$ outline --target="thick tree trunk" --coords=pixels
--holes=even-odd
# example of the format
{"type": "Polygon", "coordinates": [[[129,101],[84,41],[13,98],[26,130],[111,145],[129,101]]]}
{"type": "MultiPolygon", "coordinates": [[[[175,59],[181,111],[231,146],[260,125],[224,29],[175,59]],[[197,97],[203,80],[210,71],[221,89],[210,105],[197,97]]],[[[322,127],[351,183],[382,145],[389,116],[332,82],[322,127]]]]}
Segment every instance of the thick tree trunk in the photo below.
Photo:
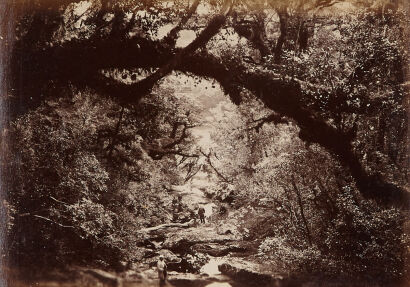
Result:
{"type": "Polygon", "coordinates": [[[301,51],[305,51],[308,47],[308,43],[309,35],[308,28],[307,28],[305,23],[304,20],[301,20],[301,21],[298,33],[298,40],[299,50],[301,51]]]}
{"type": "Polygon", "coordinates": [[[280,23],[280,35],[278,39],[275,47],[274,56],[274,61],[277,65],[281,62],[281,58],[283,47],[284,44],[287,36],[288,30],[288,16],[287,7],[277,8],[277,13],[279,17],[280,23]]]}
{"type": "Polygon", "coordinates": [[[244,21],[239,23],[235,14],[233,22],[233,27],[235,31],[238,35],[247,39],[251,43],[253,47],[259,51],[262,58],[267,56],[271,53],[270,49],[266,43],[267,41],[266,33],[265,28],[265,17],[264,13],[260,11],[254,15],[256,19],[252,22],[248,22],[244,21]]]}
{"type": "Polygon", "coordinates": [[[294,189],[295,193],[297,197],[297,201],[299,206],[301,216],[305,229],[306,236],[308,241],[309,245],[312,246],[312,239],[311,232],[309,227],[308,222],[305,215],[304,205],[302,199],[301,194],[296,184],[295,180],[292,175],[292,185],[294,189]]]}

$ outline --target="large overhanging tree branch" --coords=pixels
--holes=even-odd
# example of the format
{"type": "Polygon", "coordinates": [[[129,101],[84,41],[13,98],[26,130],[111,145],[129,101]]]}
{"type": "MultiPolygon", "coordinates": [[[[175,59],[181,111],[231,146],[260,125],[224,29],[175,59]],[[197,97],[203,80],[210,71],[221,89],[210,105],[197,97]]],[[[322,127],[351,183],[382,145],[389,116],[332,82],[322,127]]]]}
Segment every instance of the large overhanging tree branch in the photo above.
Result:
{"type": "MultiPolygon", "coordinates": [[[[143,97],[147,95],[158,81],[173,71],[182,62],[184,58],[193,53],[200,47],[204,47],[209,40],[215,35],[217,34],[226,21],[226,17],[231,10],[232,6],[232,2],[230,0],[226,0],[223,5],[220,13],[216,15],[212,18],[207,26],[192,43],[180,50],[167,62],[146,78],[128,86],[125,91],[123,86],[112,80],[110,84],[106,85],[106,89],[110,89],[113,94],[118,94],[118,92],[123,92],[119,94],[127,101],[137,102],[143,97]]],[[[106,83],[109,83],[108,79],[106,83]]]]}
{"type": "Polygon", "coordinates": [[[406,191],[394,185],[384,181],[381,177],[369,175],[361,163],[352,146],[352,135],[347,133],[343,133],[318,116],[313,111],[306,109],[301,101],[302,92],[298,83],[294,81],[288,81],[267,72],[249,72],[245,67],[238,64],[230,68],[222,64],[212,56],[203,54],[202,56],[195,55],[185,60],[183,64],[179,67],[181,70],[199,75],[216,79],[230,96],[235,103],[240,101],[239,91],[241,87],[245,88],[252,92],[266,104],[270,108],[278,113],[294,120],[300,128],[300,138],[308,142],[317,143],[333,153],[344,166],[349,170],[359,189],[365,197],[379,200],[385,202],[402,204],[406,205],[408,198],[406,191]]]}
{"type": "Polygon", "coordinates": [[[12,81],[20,84],[15,86],[14,94],[18,97],[10,100],[17,100],[16,106],[21,105],[21,99],[26,97],[28,103],[18,108],[24,111],[25,105],[29,107],[37,104],[41,99],[35,94],[41,94],[44,82],[48,82],[51,74],[54,82],[70,82],[80,86],[94,88],[97,92],[115,97],[119,100],[136,103],[144,96],[148,94],[156,83],[165,76],[172,72],[182,59],[202,47],[215,35],[225,23],[227,15],[231,12],[233,1],[225,0],[219,13],[212,17],[207,26],[192,43],[182,49],[176,49],[175,53],[168,45],[164,45],[158,41],[151,41],[143,37],[138,37],[125,41],[122,37],[116,41],[111,36],[107,38],[95,37],[81,41],[73,40],[60,46],[37,50],[35,46],[29,46],[31,41],[20,41],[14,50],[12,74],[16,77],[12,81]],[[114,80],[111,80],[99,72],[104,69],[109,69],[114,67],[131,69],[137,67],[146,68],[159,67],[154,73],[136,83],[125,86],[114,80]],[[50,59],[55,60],[50,63],[50,59]],[[104,85],[99,84],[103,81],[104,85]],[[87,42],[85,46],[83,41],[87,42]],[[25,69],[21,69],[23,65],[25,69]]]}
{"type": "MultiPolygon", "coordinates": [[[[308,142],[317,143],[333,153],[350,171],[358,186],[364,196],[381,200],[385,202],[403,202],[405,193],[401,189],[378,178],[368,175],[354,151],[351,143],[352,137],[342,133],[322,119],[317,117],[314,112],[305,109],[300,101],[301,93],[300,87],[297,82],[283,79],[267,72],[249,72],[246,67],[238,64],[231,66],[222,64],[220,60],[204,52],[203,52],[195,54],[186,54],[173,64],[174,69],[217,80],[235,103],[240,103],[240,91],[245,88],[252,92],[264,102],[269,108],[282,115],[294,120],[300,128],[300,137],[308,142]]],[[[137,98],[133,94],[135,87],[128,85],[122,84],[117,81],[102,77],[97,81],[90,76],[83,78],[84,83],[99,91],[118,96],[123,101],[135,102],[137,98]],[[106,84],[112,82],[112,85],[106,84]]],[[[154,56],[144,60],[143,65],[149,65],[150,60],[155,67],[159,58],[154,56]]],[[[124,59],[119,59],[118,63],[126,63],[125,58],[131,59],[129,55],[123,54],[124,59]]],[[[102,58],[99,66],[114,64],[108,59],[106,64],[102,58]]]]}
{"type": "Polygon", "coordinates": [[[254,124],[254,126],[250,126],[252,127],[248,128],[249,130],[254,129],[257,133],[262,128],[264,124],[269,123],[273,123],[276,125],[282,123],[289,123],[285,118],[280,115],[276,114],[277,113],[273,113],[269,115],[252,121],[251,124],[254,124]]]}
{"type": "Polygon", "coordinates": [[[280,77],[270,72],[251,70],[239,63],[221,63],[220,59],[209,54],[204,50],[196,52],[214,36],[225,23],[226,14],[231,10],[227,0],[221,13],[213,17],[209,24],[191,44],[182,49],[172,49],[160,42],[137,37],[126,41],[116,42],[98,38],[85,45],[82,41],[74,41],[55,47],[48,47],[44,50],[30,49],[24,46],[17,46],[15,53],[14,87],[35,95],[45,83],[51,84],[71,82],[80,87],[89,87],[102,94],[107,94],[127,103],[136,103],[142,97],[148,94],[154,85],[162,78],[174,70],[178,70],[217,80],[234,103],[239,103],[241,91],[246,88],[277,113],[293,120],[300,128],[300,137],[308,142],[317,143],[333,153],[350,172],[362,194],[367,197],[377,199],[383,202],[399,202],[407,199],[403,190],[381,179],[368,174],[352,147],[352,136],[342,132],[330,124],[315,111],[304,107],[301,101],[302,91],[298,82],[280,77]],[[132,85],[127,85],[106,77],[100,73],[101,70],[114,68],[123,69],[132,69],[137,67],[144,68],[158,67],[158,70],[148,77],[132,85]]]}

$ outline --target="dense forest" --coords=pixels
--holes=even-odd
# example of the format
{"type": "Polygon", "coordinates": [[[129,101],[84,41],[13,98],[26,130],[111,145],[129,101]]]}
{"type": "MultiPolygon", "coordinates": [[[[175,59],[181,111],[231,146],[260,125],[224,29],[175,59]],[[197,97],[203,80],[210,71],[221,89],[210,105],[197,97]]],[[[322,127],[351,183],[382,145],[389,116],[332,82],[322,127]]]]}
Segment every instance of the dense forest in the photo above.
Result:
{"type": "Polygon", "coordinates": [[[1,209],[3,277],[8,272],[32,278],[54,269],[64,270],[70,267],[95,268],[116,273],[150,269],[159,254],[165,254],[173,272],[197,274],[210,258],[224,258],[225,265],[219,269],[229,275],[237,258],[257,266],[265,276],[328,280],[330,286],[350,286],[348,282],[371,282],[369,286],[396,286],[408,280],[410,251],[408,164],[408,47],[409,31],[406,1],[334,0],[121,0],[27,0],[1,2],[1,125],[1,209]],[[199,225],[194,218],[198,205],[212,203],[205,225],[199,225]],[[194,188],[201,200],[191,201],[194,188]]]}

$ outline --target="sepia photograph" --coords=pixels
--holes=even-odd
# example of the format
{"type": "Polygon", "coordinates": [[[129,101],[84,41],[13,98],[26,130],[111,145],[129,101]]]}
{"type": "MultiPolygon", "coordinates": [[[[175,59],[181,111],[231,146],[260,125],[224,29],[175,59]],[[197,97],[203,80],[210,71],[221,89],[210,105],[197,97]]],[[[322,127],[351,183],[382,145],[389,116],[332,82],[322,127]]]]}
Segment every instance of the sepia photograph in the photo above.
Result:
{"type": "Polygon", "coordinates": [[[406,0],[0,0],[0,287],[410,287],[410,186],[408,182],[410,157],[410,131],[408,119],[410,112],[410,2],[406,0]]]}

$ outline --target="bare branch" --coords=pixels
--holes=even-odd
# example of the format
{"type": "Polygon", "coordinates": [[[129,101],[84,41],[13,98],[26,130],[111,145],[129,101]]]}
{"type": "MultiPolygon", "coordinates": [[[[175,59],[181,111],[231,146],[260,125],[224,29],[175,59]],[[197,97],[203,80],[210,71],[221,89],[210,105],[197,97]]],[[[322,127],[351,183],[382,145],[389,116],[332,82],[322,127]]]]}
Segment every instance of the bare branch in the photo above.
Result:
{"type": "Polygon", "coordinates": [[[38,215],[33,215],[33,217],[39,218],[47,221],[57,225],[64,228],[75,228],[74,226],[66,225],[61,224],[54,221],[48,218],[38,215]]]}
{"type": "Polygon", "coordinates": [[[231,180],[226,177],[220,172],[218,170],[212,163],[211,158],[211,152],[208,153],[210,154],[206,154],[201,150],[200,149],[200,153],[207,158],[207,161],[209,165],[222,180],[227,183],[231,184],[233,183],[232,180],[231,180]]]}
{"type": "Polygon", "coordinates": [[[49,197],[56,202],[61,203],[59,204],[67,205],[68,207],[69,204],[65,202],[61,201],[57,199],[52,196],[49,197]]]}
{"type": "Polygon", "coordinates": [[[186,123],[181,124],[184,126],[181,134],[179,138],[172,142],[168,144],[163,147],[164,149],[168,149],[173,147],[179,144],[185,139],[188,137],[188,133],[187,135],[186,131],[188,128],[186,123]]]}
{"type": "Polygon", "coordinates": [[[198,167],[193,173],[192,171],[188,174],[187,175],[185,179],[185,182],[189,181],[189,180],[195,176],[201,169],[201,167],[198,167]]]}
{"type": "Polygon", "coordinates": [[[193,160],[190,161],[186,164],[185,164],[184,168],[187,168],[187,174],[185,178],[185,182],[186,182],[192,178],[194,176],[200,171],[202,167],[201,164],[195,171],[194,168],[197,164],[199,159],[199,157],[198,157],[193,160]]]}
{"type": "Polygon", "coordinates": [[[163,40],[164,42],[173,47],[174,47],[177,39],[177,36],[179,32],[184,26],[192,16],[195,12],[201,0],[195,0],[191,7],[190,8],[187,12],[181,19],[179,23],[173,28],[163,40]]]}
{"type": "Polygon", "coordinates": [[[251,129],[255,129],[258,133],[265,123],[269,123],[273,122],[276,125],[282,123],[289,123],[287,119],[284,117],[275,113],[273,113],[267,116],[253,121],[255,123],[257,123],[257,125],[249,128],[249,130],[251,129]]]}

